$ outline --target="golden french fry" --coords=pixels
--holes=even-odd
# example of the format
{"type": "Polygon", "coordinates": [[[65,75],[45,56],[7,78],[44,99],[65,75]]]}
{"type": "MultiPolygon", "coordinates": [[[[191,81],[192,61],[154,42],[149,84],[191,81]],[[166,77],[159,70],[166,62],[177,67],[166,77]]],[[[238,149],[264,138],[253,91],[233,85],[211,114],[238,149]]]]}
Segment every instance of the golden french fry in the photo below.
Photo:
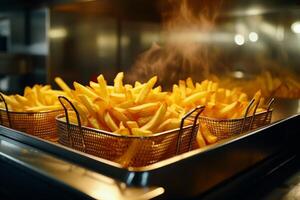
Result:
{"type": "Polygon", "coordinates": [[[127,121],[126,123],[127,125],[130,129],[135,128],[139,128],[139,126],[137,122],[135,121],[127,121]]]}
{"type": "Polygon", "coordinates": [[[198,146],[201,148],[206,146],[206,143],[204,138],[200,130],[201,129],[198,129],[197,136],[196,138],[198,146]]]}
{"type": "Polygon", "coordinates": [[[230,118],[229,116],[233,114],[234,114],[234,110],[238,107],[239,103],[239,102],[236,101],[231,104],[227,105],[219,111],[220,116],[223,118],[230,118]]]}
{"type": "Polygon", "coordinates": [[[35,112],[47,111],[56,110],[62,109],[61,105],[53,105],[47,106],[41,105],[39,106],[31,107],[26,109],[26,111],[35,112]]]}
{"type": "Polygon", "coordinates": [[[119,129],[114,132],[122,135],[130,135],[130,131],[123,125],[123,122],[120,122],[119,129]]]}
{"type": "Polygon", "coordinates": [[[91,101],[84,95],[78,95],[78,97],[81,101],[81,102],[86,108],[92,116],[96,117],[97,116],[95,107],[97,106],[95,105],[93,105],[91,101]]]}
{"type": "Polygon", "coordinates": [[[203,102],[203,98],[205,98],[207,94],[207,91],[204,91],[200,92],[193,94],[192,95],[188,97],[183,100],[183,104],[186,105],[194,103],[194,102],[199,101],[203,102]]]}
{"type": "Polygon", "coordinates": [[[138,125],[141,126],[142,126],[149,122],[152,118],[152,116],[148,116],[146,117],[139,117],[137,120],[138,125]]]}
{"type": "Polygon", "coordinates": [[[27,104],[28,103],[28,99],[26,97],[18,95],[15,95],[15,99],[21,104],[27,104]]]}
{"type": "Polygon", "coordinates": [[[67,84],[59,77],[57,77],[54,79],[57,84],[61,89],[67,93],[67,94],[71,92],[71,90],[67,84]]]}
{"type": "Polygon", "coordinates": [[[203,123],[201,127],[200,125],[200,130],[207,143],[212,144],[217,142],[218,138],[210,133],[210,132],[207,127],[206,127],[203,123]]]}
{"type": "Polygon", "coordinates": [[[89,118],[88,116],[88,121],[92,127],[97,128],[95,129],[100,129],[101,128],[97,120],[97,119],[92,116],[90,116],[89,118]]]}
{"type": "Polygon", "coordinates": [[[146,98],[150,91],[153,87],[157,81],[157,77],[155,76],[152,78],[151,78],[141,90],[138,95],[135,101],[135,103],[140,103],[146,98]]]}
{"type": "Polygon", "coordinates": [[[165,103],[163,103],[157,111],[153,117],[148,123],[141,127],[141,129],[146,130],[152,130],[156,128],[159,124],[163,118],[166,112],[167,108],[167,104],[165,103]]]}
{"type": "Polygon", "coordinates": [[[195,87],[193,83],[193,81],[191,77],[189,77],[188,79],[187,77],[186,83],[187,87],[193,90],[194,88],[195,90],[195,87]]]}
{"type": "Polygon", "coordinates": [[[139,128],[132,128],[131,131],[132,134],[138,136],[145,136],[153,134],[152,133],[152,131],[139,128]]]}
{"type": "Polygon", "coordinates": [[[117,102],[124,102],[126,99],[126,95],[121,93],[111,93],[110,96],[111,99],[117,102]]]}
{"type": "Polygon", "coordinates": [[[159,126],[157,129],[158,132],[162,132],[163,131],[175,129],[180,127],[180,124],[181,120],[176,118],[171,118],[169,119],[168,119],[161,124],[159,126]]]}
{"type": "Polygon", "coordinates": [[[104,99],[107,99],[108,97],[108,93],[107,84],[103,76],[104,75],[101,75],[97,77],[98,85],[99,83],[100,89],[99,87],[102,96],[103,96],[104,99]]]}
{"type": "Polygon", "coordinates": [[[149,103],[143,104],[129,108],[128,107],[128,111],[132,112],[130,113],[136,113],[147,112],[151,111],[149,112],[155,111],[155,108],[156,110],[159,106],[159,103],[157,102],[152,102],[154,103],[149,103]]]}
{"type": "Polygon", "coordinates": [[[125,110],[120,108],[111,108],[109,111],[112,116],[119,121],[124,123],[130,120],[124,113],[125,113],[125,110]]]}
{"type": "Polygon", "coordinates": [[[119,73],[118,73],[114,80],[114,86],[115,92],[119,93],[123,92],[124,88],[123,83],[124,74],[125,73],[121,72],[119,73]]]}
{"type": "Polygon", "coordinates": [[[5,95],[2,93],[1,93],[3,96],[8,105],[12,106],[10,107],[14,107],[18,108],[20,106],[18,102],[16,101],[14,97],[5,95]]]}
{"type": "Polygon", "coordinates": [[[106,112],[104,116],[104,120],[108,128],[113,132],[118,130],[118,127],[110,115],[109,112],[106,112]]]}
{"type": "Polygon", "coordinates": [[[134,106],[134,101],[132,100],[127,100],[129,101],[125,101],[121,103],[115,105],[118,107],[121,108],[128,108],[134,106]]]}
{"type": "Polygon", "coordinates": [[[95,98],[99,97],[96,93],[92,91],[88,88],[76,82],[73,83],[75,89],[82,93],[82,95],[85,95],[92,99],[97,99],[95,98]]]}

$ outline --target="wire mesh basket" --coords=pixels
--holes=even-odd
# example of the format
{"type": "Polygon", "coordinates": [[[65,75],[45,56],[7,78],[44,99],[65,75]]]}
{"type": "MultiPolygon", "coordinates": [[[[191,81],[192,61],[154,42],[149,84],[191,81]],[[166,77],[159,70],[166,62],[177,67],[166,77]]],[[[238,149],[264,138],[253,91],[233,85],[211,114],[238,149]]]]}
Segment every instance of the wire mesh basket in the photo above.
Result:
{"type": "Polygon", "coordinates": [[[192,110],[183,117],[181,121],[180,128],[155,134],[148,136],[144,136],[122,135],[96,129],[81,126],[79,114],[73,104],[66,97],[58,97],[65,110],[65,114],[56,117],[57,121],[58,133],[59,138],[58,142],[64,145],[83,152],[116,162],[126,167],[131,166],[135,167],[144,166],[154,163],[191,150],[196,144],[195,140],[199,125],[198,118],[204,107],[200,106],[192,110]],[[78,124],[69,123],[69,112],[75,112],[78,124]],[[193,125],[184,126],[186,118],[193,118],[193,125]],[[66,106],[63,102],[63,100],[69,104],[73,110],[73,111],[68,110],[66,106]]]}
{"type": "Polygon", "coordinates": [[[251,130],[261,127],[265,125],[270,124],[272,116],[272,111],[271,107],[274,101],[273,97],[269,102],[267,107],[264,112],[256,113],[256,110],[259,104],[259,100],[256,105],[254,105],[252,104],[256,101],[253,99],[251,100],[247,108],[243,118],[233,119],[219,119],[202,116],[199,117],[200,125],[206,128],[207,128],[210,133],[218,138],[218,140],[226,139],[231,137],[245,132],[251,130]],[[249,116],[249,112],[252,105],[254,106],[253,114],[249,116]]]}
{"type": "Polygon", "coordinates": [[[7,127],[39,137],[45,139],[53,141],[57,141],[58,138],[57,133],[57,129],[55,120],[56,116],[57,116],[63,113],[63,110],[57,110],[41,112],[19,112],[9,111],[4,97],[0,93],[0,99],[4,104],[6,109],[0,109],[0,124],[7,127]]]}

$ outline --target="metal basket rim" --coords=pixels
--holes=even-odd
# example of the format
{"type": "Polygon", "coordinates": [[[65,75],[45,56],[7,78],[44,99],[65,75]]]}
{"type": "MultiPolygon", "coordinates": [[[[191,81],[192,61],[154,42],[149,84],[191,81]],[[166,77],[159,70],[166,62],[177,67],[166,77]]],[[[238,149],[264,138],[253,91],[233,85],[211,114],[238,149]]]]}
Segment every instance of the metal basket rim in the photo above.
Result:
{"type": "Polygon", "coordinates": [[[28,111],[27,112],[13,111],[7,111],[6,109],[0,108],[0,111],[6,112],[14,114],[44,114],[56,112],[61,111],[65,111],[62,109],[53,110],[45,111],[36,111],[32,112],[28,111]]]}
{"type": "MultiPolygon", "coordinates": [[[[232,119],[221,119],[209,117],[203,116],[200,115],[199,118],[199,120],[203,119],[212,121],[223,122],[235,122],[240,121],[245,119],[245,117],[238,118],[232,119]]],[[[272,109],[261,112],[254,115],[256,117],[260,115],[266,114],[268,113],[272,113],[273,111],[273,107],[272,109]]],[[[247,116],[246,119],[248,118],[252,118],[253,116],[252,114],[251,116],[247,116]]]]}
{"type": "MultiPolygon", "coordinates": [[[[180,127],[175,129],[168,130],[163,132],[155,133],[150,135],[144,136],[125,135],[122,135],[120,134],[107,131],[93,128],[84,126],[81,128],[89,131],[93,131],[95,133],[100,134],[104,134],[115,137],[125,138],[129,138],[146,139],[156,137],[167,134],[178,132],[180,131],[180,127]]],[[[61,118],[66,116],[63,114],[59,114],[61,115],[56,116],[56,121],[63,123],[67,125],[67,122],[63,121],[61,118]]],[[[185,126],[182,129],[183,131],[194,126],[193,125],[192,123],[191,125],[185,126]]],[[[78,125],[71,123],[70,124],[70,125],[78,127],[78,125]]],[[[195,125],[197,126],[200,124],[198,123],[195,125]]]]}

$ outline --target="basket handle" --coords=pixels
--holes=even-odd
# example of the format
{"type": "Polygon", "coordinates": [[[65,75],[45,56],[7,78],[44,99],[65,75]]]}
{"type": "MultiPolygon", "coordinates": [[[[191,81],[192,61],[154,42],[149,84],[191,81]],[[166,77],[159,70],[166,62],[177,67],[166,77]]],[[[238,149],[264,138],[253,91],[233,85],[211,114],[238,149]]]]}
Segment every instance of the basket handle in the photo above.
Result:
{"type": "Polygon", "coordinates": [[[183,116],[181,120],[179,133],[178,135],[176,151],[176,155],[178,155],[181,143],[181,138],[183,131],[184,121],[194,113],[197,112],[196,116],[194,118],[192,129],[192,134],[191,138],[189,142],[189,150],[191,149],[192,141],[194,135],[196,131],[195,130],[196,126],[199,116],[203,110],[204,110],[205,106],[198,106],[196,107],[190,111],[185,115],[183,116]]]}
{"type": "Polygon", "coordinates": [[[267,120],[269,113],[273,104],[275,100],[274,98],[271,98],[269,101],[267,108],[267,113],[263,121],[264,122],[267,120]]]}
{"type": "Polygon", "coordinates": [[[241,134],[244,130],[244,129],[246,121],[247,116],[250,109],[255,100],[256,99],[252,99],[249,103],[246,109],[243,120],[242,126],[240,132],[241,134]]]}
{"type": "MultiPolygon", "coordinates": [[[[0,100],[4,103],[5,107],[5,111],[7,115],[9,126],[9,128],[13,128],[12,127],[11,125],[12,125],[9,112],[8,109],[8,107],[5,99],[1,92],[0,93],[0,100]]],[[[2,114],[0,118],[2,120],[0,121],[3,126],[3,123],[2,114]]]]}
{"type": "Polygon", "coordinates": [[[275,100],[274,98],[271,98],[268,104],[267,108],[267,112],[269,112],[271,108],[271,107],[273,104],[275,100]]]}
{"type": "Polygon", "coordinates": [[[83,149],[84,153],[85,151],[85,145],[84,136],[83,136],[81,123],[80,116],[76,108],[72,102],[67,98],[64,96],[59,96],[58,98],[60,102],[64,109],[65,114],[67,123],[68,135],[69,138],[71,138],[71,146],[74,147],[74,143],[73,138],[70,133],[70,123],[69,119],[68,110],[66,106],[63,102],[63,100],[67,102],[71,107],[74,111],[76,115],[77,123],[78,121],[78,126],[81,137],[83,149]]]}
{"type": "Polygon", "coordinates": [[[260,99],[258,99],[258,101],[254,108],[252,115],[252,116],[248,130],[248,131],[252,129],[252,127],[254,120],[256,116],[255,113],[256,115],[256,111],[259,105],[260,101],[260,99]]]}

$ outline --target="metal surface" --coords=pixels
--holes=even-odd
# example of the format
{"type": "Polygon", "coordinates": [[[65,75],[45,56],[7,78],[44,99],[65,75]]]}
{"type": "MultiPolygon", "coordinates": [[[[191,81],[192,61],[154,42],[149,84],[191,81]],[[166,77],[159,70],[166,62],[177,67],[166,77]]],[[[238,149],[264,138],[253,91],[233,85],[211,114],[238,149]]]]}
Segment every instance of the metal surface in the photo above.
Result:
{"type": "Polygon", "coordinates": [[[297,143],[294,141],[298,138],[300,114],[297,115],[252,132],[244,134],[231,140],[226,140],[215,145],[210,146],[206,148],[195,150],[182,155],[153,165],[145,168],[136,169],[132,169],[132,177],[128,178],[128,183],[137,184],[141,184],[143,175],[146,171],[148,174],[148,178],[145,182],[149,184],[154,184],[159,183],[165,187],[166,191],[165,196],[171,195],[172,199],[181,196],[188,197],[192,197],[204,192],[226,180],[252,167],[270,157],[278,153],[287,149],[296,149],[297,143]],[[170,181],[175,174],[179,181],[170,181]],[[178,190],[178,188],[184,188],[184,190],[178,190]]]}
{"type": "Polygon", "coordinates": [[[276,100],[274,104],[274,110],[272,118],[272,121],[276,121],[284,119],[289,117],[298,113],[300,113],[300,99],[290,99],[276,98],[276,100]]]}
{"type": "Polygon", "coordinates": [[[18,164],[30,171],[33,171],[43,177],[44,177],[46,181],[53,180],[58,182],[56,187],[69,187],[94,199],[118,199],[122,200],[141,199],[149,199],[159,195],[164,192],[163,188],[157,187],[145,187],[141,188],[137,187],[129,187],[125,184],[108,177],[82,167],[76,164],[68,162],[45,152],[12,140],[0,135],[0,157],[5,158],[11,162],[18,164]]]}
{"type": "Polygon", "coordinates": [[[195,145],[197,130],[198,132],[198,117],[203,110],[204,106],[197,107],[189,112],[182,118],[180,127],[176,129],[159,133],[157,133],[147,136],[121,135],[110,132],[81,126],[80,118],[78,112],[71,102],[66,98],[61,96],[59,99],[65,110],[65,115],[61,115],[57,117],[57,125],[58,129],[59,143],[77,150],[119,163],[125,167],[131,166],[136,167],[146,166],[182,153],[189,151],[195,145]],[[69,112],[65,106],[66,102],[70,105],[75,112],[78,120],[78,125],[69,123],[69,112]],[[194,121],[192,125],[184,126],[185,122],[184,121],[189,118],[194,121]]]}
{"type": "Polygon", "coordinates": [[[184,198],[191,197],[202,194],[228,179],[250,168],[274,155],[287,149],[292,149],[296,147],[297,143],[300,115],[298,114],[257,130],[237,136],[230,140],[225,140],[216,144],[200,149],[194,150],[154,164],[144,167],[134,167],[124,168],[120,165],[114,163],[104,159],[99,158],[54,144],[27,136],[23,134],[0,127],[0,133],[4,135],[26,143],[80,165],[117,180],[124,182],[128,185],[143,186],[159,186],[165,189],[164,197],[175,198],[184,198]]]}
{"type": "Polygon", "coordinates": [[[0,53],[0,69],[1,67],[0,75],[19,74],[19,75],[24,74],[29,72],[29,61],[30,57],[25,55],[12,54],[0,53]]]}

